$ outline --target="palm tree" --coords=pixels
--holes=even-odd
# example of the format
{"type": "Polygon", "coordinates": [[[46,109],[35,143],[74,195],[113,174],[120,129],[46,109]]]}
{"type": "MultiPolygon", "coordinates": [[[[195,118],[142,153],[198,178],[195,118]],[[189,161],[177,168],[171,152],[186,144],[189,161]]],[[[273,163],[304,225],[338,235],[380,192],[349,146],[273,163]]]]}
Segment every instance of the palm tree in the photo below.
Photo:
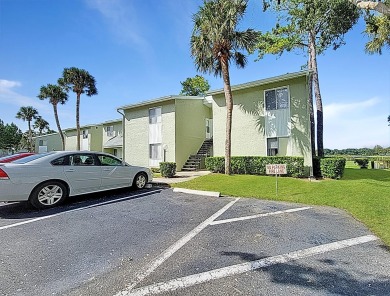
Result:
{"type": "Polygon", "coordinates": [[[236,28],[243,16],[247,6],[247,1],[243,0],[214,0],[210,1],[204,0],[204,4],[193,17],[194,25],[193,32],[191,38],[191,54],[195,61],[198,71],[206,73],[210,73],[223,78],[226,104],[227,110],[225,152],[225,174],[231,174],[231,168],[230,162],[231,154],[231,135],[232,119],[233,99],[230,82],[229,63],[233,60],[236,65],[241,68],[245,67],[247,61],[245,55],[239,51],[244,50],[248,52],[255,46],[258,34],[252,29],[248,29],[245,31],[237,31],[236,28]]]}
{"type": "Polygon", "coordinates": [[[29,145],[30,147],[27,149],[31,152],[35,150],[34,149],[32,139],[32,135],[31,122],[32,120],[37,118],[38,116],[38,111],[34,108],[32,106],[29,106],[25,107],[21,107],[18,112],[16,116],[16,118],[21,119],[28,122],[29,145]]]}
{"type": "Polygon", "coordinates": [[[57,108],[58,104],[59,103],[64,105],[68,98],[68,94],[59,85],[47,84],[46,86],[42,86],[40,89],[40,94],[39,92],[38,98],[42,100],[48,98],[49,98],[49,101],[53,106],[54,115],[56,122],[57,127],[60,134],[61,139],[62,143],[62,150],[65,150],[65,138],[62,130],[60,124],[58,116],[58,112],[57,108]]]}
{"type": "Polygon", "coordinates": [[[48,122],[40,116],[37,116],[37,117],[33,125],[34,128],[38,129],[40,137],[42,134],[43,130],[47,129],[45,130],[49,131],[50,129],[50,127],[48,122]]]}
{"type": "Polygon", "coordinates": [[[79,116],[80,104],[80,97],[84,92],[88,96],[96,95],[98,93],[97,91],[95,78],[87,71],[83,69],[79,69],[75,67],[65,68],[63,71],[63,77],[58,80],[58,84],[63,87],[67,92],[71,89],[77,95],[76,104],[76,117],[77,139],[77,150],[80,150],[80,120],[79,116]]]}

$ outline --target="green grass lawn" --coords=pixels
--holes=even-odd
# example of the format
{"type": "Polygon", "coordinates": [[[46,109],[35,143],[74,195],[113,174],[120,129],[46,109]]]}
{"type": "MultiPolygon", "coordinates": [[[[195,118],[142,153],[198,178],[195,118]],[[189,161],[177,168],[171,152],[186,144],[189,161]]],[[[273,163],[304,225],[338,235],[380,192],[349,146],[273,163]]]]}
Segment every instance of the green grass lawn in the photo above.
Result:
{"type": "Polygon", "coordinates": [[[276,196],[275,177],[267,176],[239,175],[228,176],[221,174],[212,174],[200,177],[187,182],[172,184],[175,187],[212,191],[218,191],[223,195],[243,197],[253,197],[261,199],[275,200],[317,205],[322,205],[336,207],[347,211],[366,225],[390,247],[390,170],[383,170],[361,169],[352,162],[347,162],[344,177],[340,180],[324,180],[311,182],[306,179],[299,179],[283,177],[278,179],[278,196],[276,196]]]}

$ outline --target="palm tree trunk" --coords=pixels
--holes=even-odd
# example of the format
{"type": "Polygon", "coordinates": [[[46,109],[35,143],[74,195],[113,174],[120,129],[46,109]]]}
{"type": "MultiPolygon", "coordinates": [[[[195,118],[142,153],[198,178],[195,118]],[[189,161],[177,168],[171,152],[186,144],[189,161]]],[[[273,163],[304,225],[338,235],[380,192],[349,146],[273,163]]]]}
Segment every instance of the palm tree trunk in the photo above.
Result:
{"type": "MultiPolygon", "coordinates": [[[[314,116],[313,99],[313,78],[311,72],[310,74],[308,84],[308,92],[309,90],[308,99],[309,116],[310,124],[310,133],[311,151],[312,149],[311,155],[312,159],[316,154],[315,145],[315,120],[314,116]]],[[[308,48],[309,53],[308,68],[310,70],[312,70],[312,65],[311,60],[313,48],[310,45],[308,48]]]]}
{"type": "Polygon", "coordinates": [[[63,132],[60,126],[59,118],[58,117],[57,104],[53,104],[54,115],[55,117],[57,127],[60,134],[61,139],[62,143],[62,150],[65,150],[65,140],[63,132]]]}
{"type": "Polygon", "coordinates": [[[35,146],[33,149],[32,137],[31,122],[32,121],[28,121],[29,137],[29,152],[33,152],[35,149],[34,150],[35,146]]]}
{"type": "Polygon", "coordinates": [[[224,84],[224,89],[226,104],[227,113],[226,122],[226,130],[225,151],[225,174],[230,175],[231,173],[231,138],[232,120],[233,100],[230,82],[229,69],[227,57],[222,56],[221,59],[222,73],[224,84]]]}
{"type": "Polygon", "coordinates": [[[320,90],[318,74],[318,70],[317,63],[315,45],[314,47],[315,41],[315,37],[314,33],[310,32],[309,45],[312,49],[311,52],[311,64],[313,73],[313,77],[314,91],[316,100],[317,118],[317,153],[318,157],[324,157],[323,138],[323,108],[321,95],[320,90]]]}
{"type": "Polygon", "coordinates": [[[76,108],[76,120],[77,138],[77,150],[80,151],[80,133],[81,135],[80,130],[79,116],[80,102],[80,93],[77,93],[76,108]]]}

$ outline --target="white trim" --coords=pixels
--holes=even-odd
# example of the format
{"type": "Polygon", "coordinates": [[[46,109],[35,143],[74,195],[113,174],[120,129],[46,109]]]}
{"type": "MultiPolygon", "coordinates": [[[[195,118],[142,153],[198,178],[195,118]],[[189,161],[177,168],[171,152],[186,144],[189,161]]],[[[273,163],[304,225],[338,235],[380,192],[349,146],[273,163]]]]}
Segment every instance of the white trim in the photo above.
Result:
{"type": "Polygon", "coordinates": [[[148,268],[144,271],[142,271],[136,275],[135,280],[127,286],[126,291],[117,293],[115,296],[128,295],[122,293],[130,293],[133,288],[144,279],[149,275],[156,269],[165,261],[169,258],[177,251],[182,247],[211,223],[212,222],[221,215],[227,210],[235,203],[240,199],[236,198],[230,202],[222,208],[192,230],[168,248],[162,253],[152,262],[150,263],[148,268]]]}
{"type": "Polygon", "coordinates": [[[192,275],[171,280],[166,282],[162,282],[139,288],[132,291],[123,291],[116,294],[115,296],[137,296],[158,294],[164,292],[175,291],[214,280],[245,273],[278,264],[284,263],[318,255],[337,250],[373,241],[378,240],[377,236],[371,235],[363,236],[344,240],[295,251],[258,260],[216,269],[205,272],[192,275]]]}

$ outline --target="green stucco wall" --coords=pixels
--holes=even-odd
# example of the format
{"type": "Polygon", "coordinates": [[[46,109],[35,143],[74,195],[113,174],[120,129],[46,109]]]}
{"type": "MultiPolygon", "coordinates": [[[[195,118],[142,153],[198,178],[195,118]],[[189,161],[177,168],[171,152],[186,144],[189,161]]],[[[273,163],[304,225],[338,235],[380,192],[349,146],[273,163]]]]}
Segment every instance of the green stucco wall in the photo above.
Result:
{"type": "Polygon", "coordinates": [[[191,154],[196,154],[204,141],[206,136],[205,123],[205,118],[212,118],[211,109],[203,104],[203,99],[176,99],[176,160],[177,170],[181,170],[181,169],[191,154]]]}
{"type": "Polygon", "coordinates": [[[149,167],[149,108],[162,107],[162,146],[167,145],[168,148],[166,152],[166,161],[175,161],[175,109],[174,100],[170,100],[170,101],[142,106],[135,108],[124,110],[126,119],[125,124],[125,161],[133,165],[136,165],[149,167]]]}
{"type": "Polygon", "coordinates": [[[35,152],[38,153],[39,151],[39,140],[47,141],[47,150],[48,152],[53,151],[61,151],[62,149],[62,144],[61,139],[59,133],[55,133],[55,134],[44,135],[36,137],[35,140],[35,152]]]}
{"type": "MultiPolygon", "coordinates": [[[[278,155],[299,156],[305,156],[305,166],[312,166],[310,158],[311,147],[309,137],[309,123],[307,103],[307,89],[306,76],[300,77],[239,90],[233,92],[233,99],[234,103],[232,125],[232,156],[263,156],[267,155],[267,140],[264,134],[265,119],[264,114],[264,90],[287,86],[289,87],[290,101],[291,127],[291,135],[287,138],[279,138],[280,147],[278,155]]],[[[214,156],[224,156],[225,139],[226,107],[224,94],[213,95],[214,146],[214,156]]]]}

